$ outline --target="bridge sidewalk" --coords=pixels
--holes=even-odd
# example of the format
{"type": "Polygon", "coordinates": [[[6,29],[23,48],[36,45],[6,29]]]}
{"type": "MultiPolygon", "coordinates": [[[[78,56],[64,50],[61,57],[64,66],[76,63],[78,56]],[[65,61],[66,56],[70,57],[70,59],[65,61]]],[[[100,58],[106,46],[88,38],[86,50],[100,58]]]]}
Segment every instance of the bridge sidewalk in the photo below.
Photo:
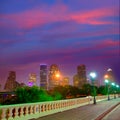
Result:
{"type": "MultiPolygon", "coordinates": [[[[113,99],[109,101],[105,100],[106,101],[97,102],[97,104],[96,105],[92,104],[83,106],[73,109],[62,112],[61,112],[54,114],[38,118],[39,119],[30,119],[33,120],[94,120],[99,116],[106,111],[120,102],[120,98],[116,98],[118,99],[113,99]]],[[[120,114],[118,114],[119,117],[117,118],[120,118],[120,114]]]]}

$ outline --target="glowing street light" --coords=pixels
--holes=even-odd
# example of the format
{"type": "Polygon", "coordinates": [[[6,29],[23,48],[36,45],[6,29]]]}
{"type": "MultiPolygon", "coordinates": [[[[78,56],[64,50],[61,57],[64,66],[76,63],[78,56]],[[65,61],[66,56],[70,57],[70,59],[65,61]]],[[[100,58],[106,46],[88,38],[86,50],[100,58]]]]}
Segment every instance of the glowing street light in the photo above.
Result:
{"type": "Polygon", "coordinates": [[[113,82],[110,84],[113,86],[115,86],[115,83],[113,82]]]}
{"type": "Polygon", "coordinates": [[[93,100],[93,104],[96,104],[96,100],[95,96],[96,92],[95,88],[94,83],[96,76],[97,76],[95,72],[91,72],[90,75],[93,87],[93,93],[94,99],[93,100]]]}
{"type": "Polygon", "coordinates": [[[110,100],[109,93],[109,85],[108,87],[109,80],[105,79],[105,81],[107,89],[108,100],[110,100]]]}
{"type": "Polygon", "coordinates": [[[119,85],[116,85],[117,88],[119,88],[119,85]]]}
{"type": "Polygon", "coordinates": [[[109,83],[109,80],[105,79],[105,83],[109,83]]]}
{"type": "Polygon", "coordinates": [[[94,78],[96,77],[96,73],[95,72],[91,72],[90,74],[91,78],[95,79],[94,78]]]}
{"type": "Polygon", "coordinates": [[[113,81],[111,84],[113,87],[114,92],[113,90],[114,93],[114,100],[116,98],[115,91],[115,83],[113,81]]]}
{"type": "Polygon", "coordinates": [[[118,97],[119,95],[119,91],[120,93],[119,89],[119,85],[116,85],[117,91],[118,97]]]}

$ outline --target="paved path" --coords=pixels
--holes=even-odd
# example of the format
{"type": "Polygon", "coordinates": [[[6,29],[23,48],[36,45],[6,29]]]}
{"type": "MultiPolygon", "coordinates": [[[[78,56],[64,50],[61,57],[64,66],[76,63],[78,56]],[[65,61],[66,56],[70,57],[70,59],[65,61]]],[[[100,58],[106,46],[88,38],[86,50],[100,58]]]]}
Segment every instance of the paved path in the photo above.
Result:
{"type": "Polygon", "coordinates": [[[120,105],[118,106],[112,111],[101,120],[120,120],[120,105]]]}
{"type": "MultiPolygon", "coordinates": [[[[62,112],[61,112],[54,114],[43,117],[41,117],[37,119],[31,119],[34,120],[94,120],[103,113],[115,105],[120,102],[120,98],[116,98],[118,99],[113,99],[109,101],[103,101],[99,102],[95,105],[91,104],[90,105],[82,106],[81,107],[70,110],[69,110],[62,112]]],[[[119,116],[120,114],[120,108],[116,109],[117,112],[115,114],[113,111],[113,114],[117,115],[119,111],[119,116]]],[[[107,119],[107,118],[104,120],[120,120],[120,119],[109,119],[111,118],[107,119]]],[[[112,117],[112,114],[111,115],[112,117]]]]}

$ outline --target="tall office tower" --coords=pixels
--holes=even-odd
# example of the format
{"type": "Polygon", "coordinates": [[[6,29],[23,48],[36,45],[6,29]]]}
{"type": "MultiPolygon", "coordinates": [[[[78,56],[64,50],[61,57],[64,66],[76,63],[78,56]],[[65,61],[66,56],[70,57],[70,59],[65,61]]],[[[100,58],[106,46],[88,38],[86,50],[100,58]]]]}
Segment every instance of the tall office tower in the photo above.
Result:
{"type": "Polygon", "coordinates": [[[46,64],[41,64],[40,67],[40,87],[45,88],[43,89],[48,89],[48,86],[47,75],[48,77],[47,72],[48,74],[47,65],[46,64]]]}
{"type": "Polygon", "coordinates": [[[60,85],[63,86],[69,85],[69,77],[65,77],[60,81],[60,85]]]}
{"type": "Polygon", "coordinates": [[[74,86],[78,87],[79,88],[80,88],[85,84],[87,83],[86,70],[86,66],[84,65],[81,65],[77,66],[77,73],[75,76],[74,74],[73,81],[74,86]]]}
{"type": "Polygon", "coordinates": [[[34,73],[30,73],[29,76],[29,83],[28,84],[30,87],[36,85],[36,74],[34,73]]]}
{"type": "Polygon", "coordinates": [[[12,91],[16,89],[16,88],[20,86],[20,85],[16,80],[16,75],[15,71],[11,71],[10,70],[9,75],[7,79],[6,83],[4,87],[5,90],[12,91]]]}
{"type": "Polygon", "coordinates": [[[48,75],[49,79],[49,89],[51,89],[60,84],[60,71],[57,65],[56,64],[52,64],[50,67],[49,72],[49,77],[48,75]]]}
{"type": "Polygon", "coordinates": [[[106,73],[104,77],[106,78],[104,79],[107,79],[111,82],[115,82],[115,78],[113,72],[111,68],[109,68],[106,73]]]}

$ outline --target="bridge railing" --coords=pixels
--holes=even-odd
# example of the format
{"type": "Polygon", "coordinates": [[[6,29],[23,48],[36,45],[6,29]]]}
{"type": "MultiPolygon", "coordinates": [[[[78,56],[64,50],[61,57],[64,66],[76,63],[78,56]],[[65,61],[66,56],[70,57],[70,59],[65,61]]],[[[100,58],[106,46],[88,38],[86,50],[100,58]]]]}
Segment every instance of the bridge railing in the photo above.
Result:
{"type": "MultiPolygon", "coordinates": [[[[94,103],[93,102],[93,97],[89,96],[88,97],[72,99],[62,100],[53,101],[45,102],[30,103],[22,104],[6,105],[0,106],[0,120],[28,120],[33,118],[37,118],[48,115],[55,113],[60,112],[71,109],[85,105],[90,104],[94,103]]],[[[96,100],[99,101],[103,100],[107,100],[107,96],[96,96],[96,100]]],[[[115,96],[111,95],[110,94],[110,98],[112,98],[115,96]]]]}

